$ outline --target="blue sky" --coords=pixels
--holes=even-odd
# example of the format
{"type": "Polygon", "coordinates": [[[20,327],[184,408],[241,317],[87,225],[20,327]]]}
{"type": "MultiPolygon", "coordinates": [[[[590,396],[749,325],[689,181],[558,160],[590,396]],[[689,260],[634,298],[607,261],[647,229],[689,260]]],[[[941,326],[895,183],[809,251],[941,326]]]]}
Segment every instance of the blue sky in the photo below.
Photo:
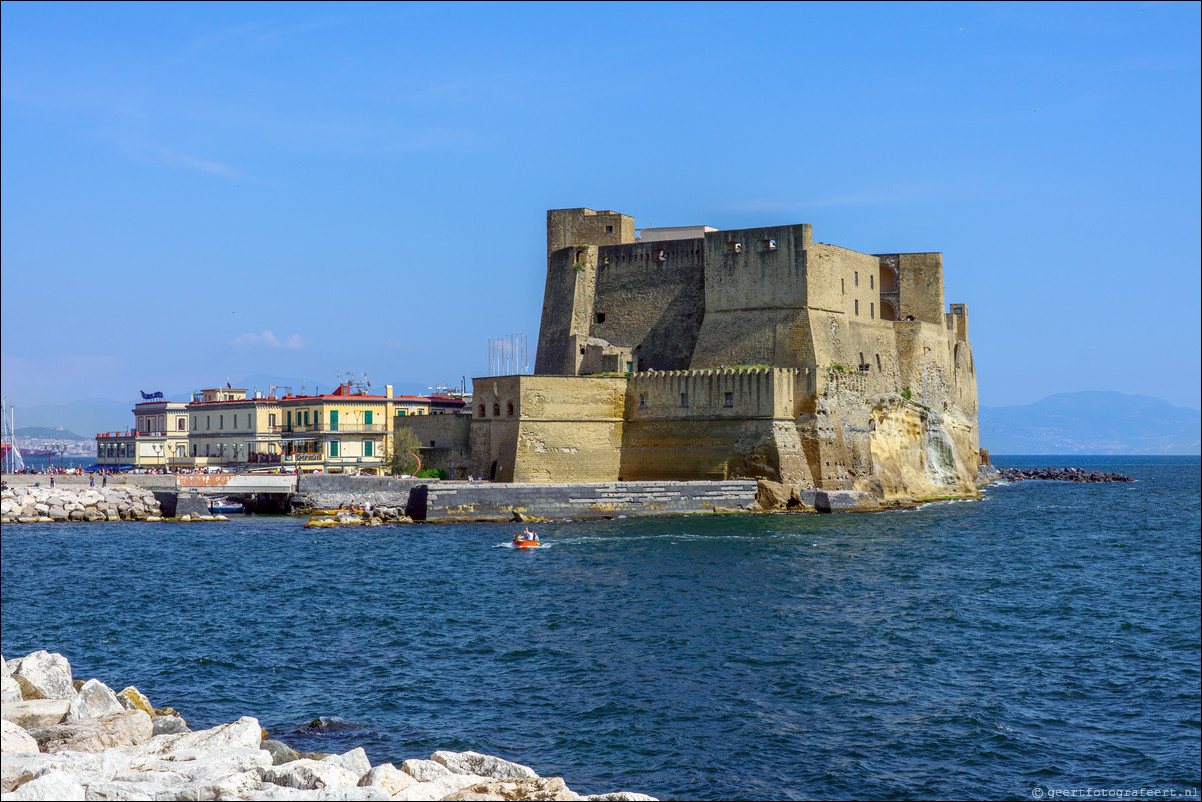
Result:
{"type": "Polygon", "coordinates": [[[78,398],[136,399],[138,389],[180,393],[253,374],[302,376],[332,388],[341,369],[411,388],[487,374],[487,338],[538,331],[545,266],[545,209],[585,206],[631,213],[639,226],[708,225],[724,228],[810,222],[818,239],[865,252],[943,251],[947,301],[968,303],[982,406],[1029,403],[1056,392],[1111,390],[1142,393],[1199,409],[1200,8],[1198,4],[845,5],[735,4],[625,5],[5,4],[2,13],[2,363],[4,395],[19,407],[78,398]]]}

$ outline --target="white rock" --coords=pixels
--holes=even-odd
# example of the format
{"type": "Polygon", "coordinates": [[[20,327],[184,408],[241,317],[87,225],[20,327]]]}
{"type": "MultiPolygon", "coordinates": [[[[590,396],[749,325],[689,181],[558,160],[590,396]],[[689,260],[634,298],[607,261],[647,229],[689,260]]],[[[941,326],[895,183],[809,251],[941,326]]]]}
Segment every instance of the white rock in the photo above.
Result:
{"type": "Polygon", "coordinates": [[[233,775],[222,775],[193,781],[172,790],[172,797],[176,799],[191,800],[208,800],[243,799],[260,789],[262,783],[258,773],[253,770],[233,775]]]}
{"type": "Polygon", "coordinates": [[[465,775],[449,773],[432,780],[418,783],[408,787],[393,795],[392,799],[407,802],[431,802],[435,800],[440,800],[470,786],[480,783],[488,783],[492,779],[476,775],[465,775]]]}
{"type": "Polygon", "coordinates": [[[391,796],[408,787],[418,782],[410,775],[398,769],[391,763],[386,763],[379,766],[374,767],[360,780],[359,787],[381,787],[391,796]]]}
{"type": "Polygon", "coordinates": [[[185,733],[189,731],[184,720],[181,716],[168,715],[166,716],[157,716],[152,719],[153,734],[157,735],[185,733]]]}
{"type": "Polygon", "coordinates": [[[148,780],[137,781],[101,781],[89,783],[86,788],[86,800],[132,800],[136,801],[168,799],[176,798],[172,787],[148,780]]]}
{"type": "Polygon", "coordinates": [[[0,725],[0,752],[38,752],[39,750],[36,740],[22,727],[8,720],[3,720],[0,725]]]}
{"type": "Polygon", "coordinates": [[[89,679],[79,690],[70,703],[66,721],[78,721],[82,719],[91,718],[122,712],[125,708],[120,703],[115,693],[108,686],[96,679],[89,679]]]}
{"type": "Polygon", "coordinates": [[[261,789],[247,798],[251,800],[375,800],[383,801],[390,799],[386,791],[378,787],[342,787],[307,790],[288,788],[265,783],[261,789]]]}
{"type": "Polygon", "coordinates": [[[70,700],[75,694],[69,662],[62,655],[41,650],[15,661],[16,665],[12,666],[12,672],[21,684],[26,699],[33,698],[64,700],[70,700]]]}
{"type": "Polygon", "coordinates": [[[123,711],[113,714],[29,730],[30,734],[37,740],[43,752],[71,751],[99,752],[115,746],[134,745],[150,740],[153,734],[151,719],[142,711],[123,711]]]}
{"type": "Polygon", "coordinates": [[[427,782],[452,773],[445,765],[432,760],[410,759],[403,761],[401,769],[419,782],[427,782]]]}
{"type": "Polygon", "coordinates": [[[263,781],[291,788],[304,789],[317,789],[340,786],[357,786],[359,780],[358,776],[336,764],[304,758],[275,766],[264,767],[260,772],[263,781]]]}
{"type": "Polygon", "coordinates": [[[23,699],[19,683],[11,676],[6,674],[0,681],[0,703],[21,702],[23,699]]]}
{"type": "Polygon", "coordinates": [[[480,784],[471,785],[443,799],[456,802],[472,802],[488,800],[538,800],[568,802],[578,802],[583,798],[571,790],[560,777],[539,778],[526,778],[492,779],[480,784]]]}
{"type": "Polygon", "coordinates": [[[116,748],[102,753],[62,752],[53,754],[37,753],[6,753],[3,760],[3,782],[0,789],[6,791],[11,788],[53,771],[66,772],[85,785],[95,782],[111,780],[128,765],[130,759],[116,748]]]}
{"type": "Polygon", "coordinates": [[[37,699],[24,701],[5,703],[0,708],[0,716],[5,720],[11,721],[27,730],[53,725],[62,722],[68,713],[70,704],[68,700],[53,700],[37,699]]]}
{"type": "Polygon", "coordinates": [[[175,735],[160,735],[150,740],[145,749],[146,754],[160,754],[168,752],[184,750],[211,751],[217,752],[238,749],[252,749],[259,751],[261,729],[258,720],[252,717],[243,717],[234,723],[222,725],[209,729],[175,735]]]}
{"type": "Polygon", "coordinates": [[[60,802],[83,802],[85,795],[84,787],[69,774],[59,771],[51,771],[22,784],[12,791],[4,795],[4,800],[56,800],[60,802]]]}
{"type": "Polygon", "coordinates": [[[322,762],[328,762],[340,766],[356,776],[356,783],[372,769],[364,749],[360,747],[339,755],[332,755],[322,758],[322,762]]]}
{"type": "Polygon", "coordinates": [[[452,772],[458,774],[469,774],[500,779],[510,779],[537,778],[538,774],[532,768],[495,757],[472,751],[459,752],[437,751],[431,756],[432,760],[443,765],[452,772]]]}

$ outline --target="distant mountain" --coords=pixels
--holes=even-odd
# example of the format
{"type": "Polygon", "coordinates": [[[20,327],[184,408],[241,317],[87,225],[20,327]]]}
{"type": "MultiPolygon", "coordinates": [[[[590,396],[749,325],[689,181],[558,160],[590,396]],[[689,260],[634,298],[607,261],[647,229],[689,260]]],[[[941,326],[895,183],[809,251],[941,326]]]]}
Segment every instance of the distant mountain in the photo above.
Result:
{"type": "Polygon", "coordinates": [[[995,454],[1194,455],[1202,453],[1202,413],[1147,396],[1091,391],[1053,395],[1033,404],[979,409],[980,445],[995,454]]]}
{"type": "Polygon", "coordinates": [[[93,440],[95,435],[86,437],[65,429],[54,427],[34,426],[15,429],[15,435],[19,437],[41,438],[49,440],[93,440]]]}

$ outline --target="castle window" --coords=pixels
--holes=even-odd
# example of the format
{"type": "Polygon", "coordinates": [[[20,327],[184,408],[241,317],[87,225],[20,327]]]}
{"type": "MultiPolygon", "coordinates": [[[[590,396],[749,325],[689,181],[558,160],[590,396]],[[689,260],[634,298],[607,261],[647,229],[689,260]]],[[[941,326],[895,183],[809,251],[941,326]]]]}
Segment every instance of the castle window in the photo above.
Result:
{"type": "Polygon", "coordinates": [[[857,316],[859,314],[859,310],[858,299],[854,301],[854,312],[857,316]]]}
{"type": "Polygon", "coordinates": [[[606,225],[605,228],[605,233],[609,234],[614,232],[613,231],[613,226],[611,225],[606,225]]]}
{"type": "Polygon", "coordinates": [[[493,408],[493,417],[500,417],[500,406],[498,403],[494,403],[493,408]]]}
{"type": "Polygon", "coordinates": [[[599,312],[595,314],[596,323],[601,324],[605,322],[606,316],[604,312],[599,312]]]}
{"type": "Polygon", "coordinates": [[[854,271],[854,285],[858,287],[858,271],[854,271]]]}
{"type": "Polygon", "coordinates": [[[580,353],[581,355],[585,355],[586,351],[586,349],[583,345],[580,349],[580,353]]]}
{"type": "Polygon", "coordinates": [[[486,415],[485,404],[480,404],[478,408],[478,416],[482,418],[486,415]]]}
{"type": "Polygon", "coordinates": [[[514,417],[514,406],[512,401],[508,401],[506,409],[508,417],[514,417]]]}
{"type": "Polygon", "coordinates": [[[639,396],[639,406],[644,408],[648,406],[648,397],[647,393],[641,393],[639,396]]]}
{"type": "Polygon", "coordinates": [[[742,249],[742,244],[737,242],[727,242],[731,253],[736,254],[741,253],[742,249]]]}
{"type": "Polygon", "coordinates": [[[870,289],[874,289],[874,276],[870,275],[869,277],[870,285],[870,289]]]}
{"type": "Polygon", "coordinates": [[[874,319],[875,318],[874,303],[870,302],[870,319],[874,319]]]}
{"type": "Polygon", "coordinates": [[[657,248],[655,254],[655,261],[666,261],[666,254],[664,248],[657,248]]]}
{"type": "Polygon", "coordinates": [[[724,407],[733,407],[733,392],[726,392],[724,395],[724,407]]]}
{"type": "Polygon", "coordinates": [[[688,407],[689,405],[688,393],[680,393],[680,407],[688,407]]]}
{"type": "Polygon", "coordinates": [[[876,359],[876,363],[878,371],[882,371],[880,355],[876,353],[875,357],[876,359]]]}
{"type": "Polygon", "coordinates": [[[841,278],[841,294],[845,294],[845,279],[841,278]]]}
{"type": "Polygon", "coordinates": [[[775,239],[764,239],[762,243],[763,250],[768,251],[772,251],[776,250],[777,246],[775,239]]]}

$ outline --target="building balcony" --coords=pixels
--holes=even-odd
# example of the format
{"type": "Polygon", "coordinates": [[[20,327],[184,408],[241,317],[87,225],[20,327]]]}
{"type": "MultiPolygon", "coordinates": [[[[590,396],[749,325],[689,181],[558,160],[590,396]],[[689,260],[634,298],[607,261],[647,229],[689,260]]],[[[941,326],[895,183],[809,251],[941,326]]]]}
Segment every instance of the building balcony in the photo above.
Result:
{"type": "Polygon", "coordinates": [[[352,424],[340,422],[336,427],[331,427],[327,424],[289,425],[282,425],[271,427],[270,431],[275,434],[285,435],[290,434],[317,434],[326,435],[388,433],[387,425],[383,423],[375,424],[352,424]]]}

